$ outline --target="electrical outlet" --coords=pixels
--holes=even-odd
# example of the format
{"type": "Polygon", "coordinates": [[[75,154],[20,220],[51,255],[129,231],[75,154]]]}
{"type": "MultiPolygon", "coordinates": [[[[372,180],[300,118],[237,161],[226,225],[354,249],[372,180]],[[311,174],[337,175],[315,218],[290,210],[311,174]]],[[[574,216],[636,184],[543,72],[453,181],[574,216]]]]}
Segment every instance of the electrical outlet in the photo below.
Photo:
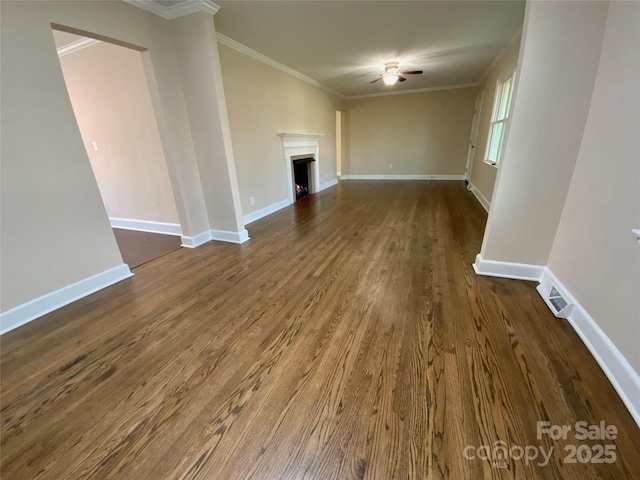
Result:
{"type": "Polygon", "coordinates": [[[98,145],[96,141],[93,141],[92,144],[94,151],[99,151],[98,145]]]}
{"type": "Polygon", "coordinates": [[[255,199],[252,195],[250,198],[250,203],[252,206],[255,205],[255,199]]]}
{"type": "Polygon", "coordinates": [[[391,165],[390,163],[388,166],[388,170],[389,168],[391,170],[393,167],[392,163],[391,165]]]}

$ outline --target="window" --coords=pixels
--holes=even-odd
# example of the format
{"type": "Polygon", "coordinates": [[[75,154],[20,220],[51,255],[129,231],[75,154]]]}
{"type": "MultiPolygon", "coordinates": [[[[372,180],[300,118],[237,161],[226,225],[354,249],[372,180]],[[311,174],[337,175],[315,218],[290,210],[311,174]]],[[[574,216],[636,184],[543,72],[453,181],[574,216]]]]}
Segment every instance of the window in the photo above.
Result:
{"type": "Polygon", "coordinates": [[[513,87],[514,75],[512,72],[506,79],[498,81],[491,120],[485,156],[485,162],[495,166],[498,162],[501,151],[506,121],[508,116],[513,87]]]}

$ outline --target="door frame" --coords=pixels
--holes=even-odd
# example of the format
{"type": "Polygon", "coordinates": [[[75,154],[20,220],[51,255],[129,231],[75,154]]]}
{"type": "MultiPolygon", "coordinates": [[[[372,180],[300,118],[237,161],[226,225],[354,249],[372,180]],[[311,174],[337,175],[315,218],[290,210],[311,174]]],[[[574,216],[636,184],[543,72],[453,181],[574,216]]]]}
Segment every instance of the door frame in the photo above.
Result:
{"type": "Polygon", "coordinates": [[[480,116],[482,109],[484,91],[481,91],[476,97],[474,105],[474,114],[472,122],[471,132],[469,142],[467,156],[464,178],[468,185],[470,182],[472,171],[478,132],[479,126],[480,116]]]}

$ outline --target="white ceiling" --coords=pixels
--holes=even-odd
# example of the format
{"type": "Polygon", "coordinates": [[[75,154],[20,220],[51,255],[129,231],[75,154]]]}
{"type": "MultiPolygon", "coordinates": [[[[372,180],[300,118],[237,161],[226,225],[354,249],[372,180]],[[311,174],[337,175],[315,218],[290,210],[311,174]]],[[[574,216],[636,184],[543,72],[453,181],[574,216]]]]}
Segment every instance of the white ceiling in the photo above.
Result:
{"type": "MultiPolygon", "coordinates": [[[[214,16],[217,32],[307,76],[345,96],[361,95],[474,84],[522,26],[524,14],[524,0],[496,1],[415,1],[306,1],[270,1],[223,0],[215,3],[222,9],[214,16]],[[407,81],[388,87],[381,81],[371,84],[382,72],[386,61],[400,61],[400,70],[423,70],[425,74],[408,76],[407,81]]],[[[56,46],[60,47],[83,38],[64,32],[55,32],[56,46]]],[[[163,6],[181,3],[170,0],[154,0],[163,6]]]]}
{"type": "Polygon", "coordinates": [[[222,0],[216,2],[221,8],[214,18],[218,32],[347,96],[471,84],[476,83],[497,55],[504,49],[523,23],[524,1],[269,1],[222,0]],[[384,63],[391,60],[400,61],[400,70],[423,70],[425,74],[408,76],[406,81],[387,88],[381,81],[370,84],[383,70],[384,63]]]}

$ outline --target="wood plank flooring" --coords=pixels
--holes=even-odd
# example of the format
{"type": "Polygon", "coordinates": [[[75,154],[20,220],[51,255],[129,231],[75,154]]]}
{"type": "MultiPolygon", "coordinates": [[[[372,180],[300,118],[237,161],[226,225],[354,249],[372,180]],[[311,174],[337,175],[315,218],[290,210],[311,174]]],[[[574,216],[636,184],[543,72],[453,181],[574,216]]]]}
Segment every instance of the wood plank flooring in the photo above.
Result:
{"type": "Polygon", "coordinates": [[[151,260],[159,257],[174,250],[181,248],[181,238],[177,236],[113,228],[114,234],[124,262],[131,268],[137,267],[151,260]]]}
{"type": "Polygon", "coordinates": [[[640,432],[590,353],[567,324],[553,317],[535,291],[533,283],[475,276],[471,265],[480,247],[486,215],[462,182],[359,182],[351,181],[317,194],[249,226],[251,240],[241,246],[214,242],[196,249],[180,249],[136,269],[136,276],[1,336],[2,404],[1,470],[3,479],[205,479],[210,480],[341,479],[625,479],[640,478],[640,432]],[[536,421],[562,425],[605,422],[618,428],[616,441],[588,441],[536,439],[536,421]],[[479,447],[501,441],[512,447],[554,448],[548,465],[522,458],[486,459],[479,447]],[[614,444],[614,463],[563,463],[570,445],[614,444]]]}

